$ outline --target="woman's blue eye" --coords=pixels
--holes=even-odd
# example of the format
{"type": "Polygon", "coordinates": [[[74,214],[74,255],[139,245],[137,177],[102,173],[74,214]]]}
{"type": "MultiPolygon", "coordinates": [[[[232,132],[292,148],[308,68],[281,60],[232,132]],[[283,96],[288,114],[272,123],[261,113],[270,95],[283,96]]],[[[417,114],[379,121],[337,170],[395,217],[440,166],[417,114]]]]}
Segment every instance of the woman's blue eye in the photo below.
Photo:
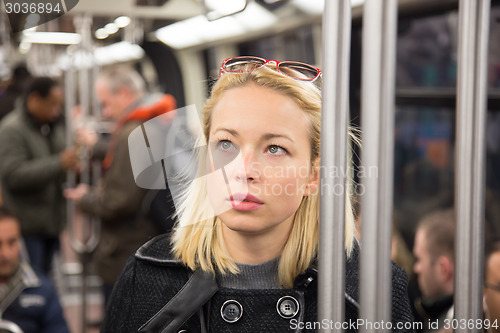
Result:
{"type": "Polygon", "coordinates": [[[283,148],[279,146],[275,145],[272,145],[268,147],[268,152],[273,155],[278,155],[287,153],[285,152],[287,151],[283,148]]]}
{"type": "Polygon", "coordinates": [[[235,148],[235,147],[231,141],[226,140],[223,140],[219,141],[218,145],[221,150],[226,151],[234,150],[235,148]]]}

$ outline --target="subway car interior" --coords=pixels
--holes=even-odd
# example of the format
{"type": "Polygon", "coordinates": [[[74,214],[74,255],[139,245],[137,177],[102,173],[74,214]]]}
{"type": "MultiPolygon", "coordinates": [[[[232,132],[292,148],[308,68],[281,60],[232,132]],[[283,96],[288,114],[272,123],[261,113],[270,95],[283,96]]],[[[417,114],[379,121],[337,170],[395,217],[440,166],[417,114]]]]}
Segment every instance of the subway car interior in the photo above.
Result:
{"type": "MultiPolygon", "coordinates": [[[[22,90],[41,77],[52,78],[63,91],[61,102],[64,146],[77,147],[78,171],[66,167],[59,187],[34,200],[37,187],[19,192],[9,190],[9,164],[0,162],[1,205],[18,217],[24,231],[24,217],[43,215],[55,201],[45,200],[46,196],[62,196],[64,216],[47,276],[54,286],[70,333],[99,332],[106,315],[105,303],[111,291],[96,261],[98,246],[114,247],[103,228],[110,213],[91,215],[85,213],[66,191],[80,188],[80,182],[94,188],[102,186],[111,149],[116,146],[117,136],[113,132],[126,127],[125,122],[116,123],[110,115],[111,103],[99,94],[98,76],[108,71],[124,67],[138,73],[145,83],[148,94],[169,95],[180,120],[177,133],[162,137],[180,143],[176,152],[200,130],[200,113],[222,71],[221,62],[231,57],[248,56],[269,59],[278,67],[279,61],[301,62],[324,70],[318,84],[323,84],[323,101],[337,93],[326,89],[333,86],[345,92],[347,123],[361,140],[361,145],[346,145],[353,185],[348,194],[352,199],[361,254],[372,245],[382,257],[386,248],[391,259],[404,269],[408,277],[408,295],[415,321],[433,323],[420,312],[418,300],[422,296],[417,260],[416,236],[420,223],[434,212],[454,210],[453,248],[455,268],[451,274],[456,286],[475,286],[464,296],[451,298],[456,311],[448,332],[499,332],[500,310],[500,260],[496,267],[496,281],[488,271],[487,251],[500,241],[500,0],[383,0],[160,0],[48,0],[40,1],[2,0],[0,9],[0,140],[9,141],[1,132],[6,130],[14,104],[6,102],[17,73],[24,71],[22,90]],[[381,64],[381,75],[393,73],[390,112],[379,118],[389,118],[389,188],[376,188],[377,204],[370,202],[369,174],[375,169],[380,180],[384,178],[383,165],[377,164],[373,170],[363,163],[364,154],[373,150],[367,127],[378,126],[378,121],[369,121],[370,107],[364,99],[369,90],[381,90],[383,85],[367,84],[364,65],[379,54],[368,48],[368,38],[384,44],[387,37],[365,31],[368,4],[384,6],[394,4],[396,19],[392,39],[392,70],[381,64]],[[329,34],[336,34],[326,22],[343,16],[328,15],[327,7],[348,3],[348,41],[341,52],[333,54],[327,49],[329,34]],[[467,51],[479,51],[484,39],[485,54],[476,59],[472,73],[485,73],[472,78],[463,74],[461,64],[467,51]],[[468,91],[474,91],[485,111],[481,114],[475,105],[463,112],[471,117],[465,122],[458,116],[468,91]],[[477,17],[475,30],[465,27],[465,13],[472,4],[485,8],[477,17]],[[82,136],[110,144],[99,159],[97,150],[79,142],[82,136]],[[341,81],[340,69],[329,71],[339,61],[340,53],[347,54],[346,81],[341,81]],[[367,224],[372,222],[386,231],[385,238],[371,237],[367,224]],[[484,307],[488,291],[499,294],[487,311],[484,307]],[[463,146],[473,142],[472,155],[465,155],[463,146]],[[384,205],[390,211],[385,215],[371,208],[384,205]],[[475,302],[482,306],[479,316],[469,305],[475,302]],[[464,40],[473,41],[477,47],[463,48],[464,40]],[[474,165],[464,172],[459,166],[468,163],[474,165]],[[460,82],[469,81],[469,88],[461,88],[460,82]],[[468,186],[460,186],[466,175],[468,186]],[[477,125],[479,133],[467,126],[477,125]],[[477,28],[482,21],[487,28],[477,28]],[[482,120],[473,117],[484,113],[482,120]]],[[[7,316],[9,276],[4,274],[8,263],[0,251],[0,332],[23,332],[16,320],[7,316]]],[[[321,256],[329,258],[328,249],[320,244],[331,243],[320,235],[319,272],[342,270],[344,266],[327,267],[321,256]]],[[[371,285],[361,286],[360,312],[379,307],[367,295],[371,285]]],[[[24,90],[17,93],[15,105],[29,108],[30,94],[24,90]]],[[[142,185],[149,205],[162,187],[142,185]]],[[[152,156],[145,152],[133,161],[131,146],[132,170],[152,156]]],[[[28,152],[21,170],[44,152],[28,152]]],[[[345,327],[317,327],[322,332],[351,332],[345,327]]],[[[333,123],[322,123],[322,133],[337,133],[333,123]]],[[[361,284],[370,275],[369,268],[361,268],[361,284]]],[[[6,161],[10,150],[0,148],[0,160],[6,161]]],[[[365,328],[363,332],[388,332],[392,329],[365,328]]],[[[144,144],[144,149],[154,155],[153,141],[144,144]]],[[[322,142],[321,151],[339,152],[322,142]]],[[[6,240],[0,234],[0,250],[5,252],[6,240]]],[[[328,110],[323,103],[323,113],[339,114],[339,110],[328,110]]],[[[303,327],[289,332],[314,332],[303,327]]],[[[21,255],[30,258],[30,251],[21,250],[21,255]]],[[[412,331],[425,332],[418,324],[412,331]]],[[[232,328],[229,332],[248,332],[232,328]]],[[[173,219],[164,231],[172,228],[173,219]]],[[[370,266],[361,258],[361,265],[370,266]]],[[[334,285],[334,280],[322,284],[334,285]]]]}

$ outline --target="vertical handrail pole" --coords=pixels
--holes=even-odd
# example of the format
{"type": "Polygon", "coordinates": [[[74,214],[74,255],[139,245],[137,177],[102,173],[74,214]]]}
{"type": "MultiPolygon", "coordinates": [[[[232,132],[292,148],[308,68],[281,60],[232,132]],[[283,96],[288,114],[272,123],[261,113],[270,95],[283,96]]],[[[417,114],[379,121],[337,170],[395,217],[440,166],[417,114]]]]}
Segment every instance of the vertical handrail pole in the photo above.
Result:
{"type": "MultiPolygon", "coordinates": [[[[92,21],[92,17],[88,14],[80,16],[78,31],[82,36],[81,48],[83,60],[79,73],[79,83],[80,103],[82,110],[82,118],[85,123],[88,121],[90,112],[90,80],[89,73],[93,68],[90,60],[93,59],[92,46],[92,40],[90,36],[92,21]]],[[[87,228],[82,228],[82,239],[85,245],[84,250],[80,254],[82,266],[82,272],[81,276],[82,282],[81,297],[82,295],[81,314],[82,333],[87,331],[88,282],[90,258],[90,255],[93,249],[88,247],[91,237],[97,232],[92,227],[93,223],[92,218],[87,216],[84,223],[87,228]]],[[[81,173],[81,182],[87,184],[91,184],[91,164],[90,157],[85,149],[84,167],[81,173]]]]}
{"type": "MultiPolygon", "coordinates": [[[[351,4],[349,0],[340,0],[336,1],[325,1],[325,10],[323,20],[323,43],[324,47],[323,60],[322,115],[321,150],[320,223],[318,316],[319,321],[327,319],[335,323],[344,322],[345,282],[345,216],[346,182],[347,131],[348,125],[348,94],[349,64],[351,29],[351,4]]],[[[343,332],[343,328],[332,325],[328,328],[322,327],[319,332],[343,332]]]]}
{"type": "Polygon", "coordinates": [[[391,322],[391,271],[390,252],[393,198],[393,170],[395,95],[395,63],[397,28],[397,0],[367,0],[364,5],[363,22],[362,87],[361,115],[363,135],[362,167],[366,172],[366,177],[361,180],[365,191],[362,200],[362,229],[360,296],[360,319],[373,325],[361,325],[360,332],[388,332],[391,326],[380,324],[391,322]]]}
{"type": "MultiPolygon", "coordinates": [[[[77,30],[82,36],[82,42],[79,47],[76,55],[73,57],[71,65],[66,72],[66,96],[67,100],[66,107],[67,113],[66,122],[68,134],[67,139],[68,142],[73,141],[72,134],[74,129],[71,122],[73,116],[72,112],[76,101],[75,93],[78,92],[82,115],[82,122],[88,122],[89,116],[91,95],[90,86],[90,78],[89,73],[94,73],[96,69],[92,66],[94,61],[90,31],[92,20],[91,16],[87,15],[81,15],[74,18],[74,23],[77,30]],[[77,91],[75,88],[75,72],[78,72],[79,85],[77,91]]],[[[69,240],[72,247],[79,255],[82,266],[81,279],[81,306],[80,310],[81,320],[81,332],[87,332],[87,300],[90,256],[96,247],[99,240],[100,222],[94,218],[86,217],[81,220],[80,227],[81,235],[78,237],[75,231],[76,224],[75,217],[75,205],[73,201],[68,201],[68,213],[73,217],[68,222],[68,228],[69,240]]],[[[97,174],[93,172],[93,177],[91,180],[89,155],[82,146],[80,153],[80,157],[83,167],[80,171],[79,176],[79,181],[88,184],[92,180],[96,181],[97,174]],[[82,150],[85,154],[81,154],[82,150]]],[[[68,185],[74,188],[76,181],[76,176],[74,172],[69,172],[68,177],[69,178],[68,185]]],[[[94,167],[97,171],[100,167],[96,165],[94,167]]]]}
{"type": "MultiPolygon", "coordinates": [[[[484,246],[484,207],[485,169],[485,139],[487,88],[487,62],[490,0],[467,1],[461,0],[459,4],[459,23],[457,97],[456,142],[456,155],[455,204],[457,224],[456,238],[455,273],[455,319],[464,319],[468,321],[482,318],[482,293],[483,271],[482,253],[484,246]]],[[[479,327],[459,326],[455,332],[480,332],[479,327]]]]}
{"type": "MultiPolygon", "coordinates": [[[[65,112],[65,135],[66,147],[70,147],[74,144],[72,129],[73,126],[72,119],[73,118],[72,111],[76,103],[76,99],[74,91],[75,87],[74,72],[71,67],[65,71],[64,78],[65,104],[64,108],[65,112]]],[[[74,187],[76,182],[76,175],[75,171],[71,169],[67,171],[66,187],[74,187]]],[[[70,225],[74,218],[74,205],[72,200],[67,200],[67,220],[71,222],[67,225],[70,225]]]]}

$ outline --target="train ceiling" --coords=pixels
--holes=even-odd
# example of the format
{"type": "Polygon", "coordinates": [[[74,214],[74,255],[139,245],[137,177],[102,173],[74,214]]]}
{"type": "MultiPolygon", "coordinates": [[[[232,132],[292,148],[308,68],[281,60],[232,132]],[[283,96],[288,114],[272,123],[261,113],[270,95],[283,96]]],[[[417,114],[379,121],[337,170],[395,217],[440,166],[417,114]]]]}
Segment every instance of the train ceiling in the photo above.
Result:
{"type": "MultiPolygon", "coordinates": [[[[197,44],[203,44],[224,38],[254,36],[259,33],[267,33],[271,31],[281,31],[309,23],[312,19],[320,22],[324,4],[324,0],[79,0],[77,4],[66,14],[53,21],[39,27],[37,31],[51,31],[76,32],[74,16],[85,15],[92,18],[91,34],[94,36],[96,30],[103,27],[120,16],[127,16],[138,22],[141,30],[147,39],[158,39],[168,42],[154,34],[160,28],[191,20],[182,31],[190,37],[195,36],[197,32],[205,35],[190,44],[180,44],[172,43],[172,47],[180,49],[197,44]],[[198,24],[205,19],[204,25],[198,24]],[[237,13],[241,13],[228,17],[233,13],[237,13]],[[219,36],[222,31],[226,33],[219,36]],[[240,8],[246,8],[243,12],[240,8]],[[232,25],[226,25],[231,21],[232,25]]],[[[22,31],[27,28],[28,15],[10,16],[10,24],[14,31],[22,31]]],[[[116,42],[123,36],[110,34],[110,38],[100,44],[110,44],[116,42]]],[[[21,32],[13,33],[11,40],[20,43],[23,36],[21,32]]],[[[173,35],[179,35],[178,29],[166,33],[167,39],[173,35]]],[[[71,1],[75,4],[76,0],[64,0],[68,3],[71,1]]],[[[361,0],[353,0],[354,3],[361,0]]]]}
{"type": "Polygon", "coordinates": [[[137,17],[154,19],[179,20],[202,14],[202,2],[197,0],[104,0],[80,0],[78,4],[72,11],[74,13],[83,13],[90,14],[94,16],[119,16],[124,15],[137,17]]]}

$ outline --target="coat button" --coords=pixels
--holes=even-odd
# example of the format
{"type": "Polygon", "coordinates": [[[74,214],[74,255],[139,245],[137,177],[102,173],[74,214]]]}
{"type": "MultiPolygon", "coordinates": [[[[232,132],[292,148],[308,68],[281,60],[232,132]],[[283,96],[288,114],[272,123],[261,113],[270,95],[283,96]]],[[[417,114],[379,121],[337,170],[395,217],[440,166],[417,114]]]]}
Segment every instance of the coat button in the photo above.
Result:
{"type": "Polygon", "coordinates": [[[221,315],[224,321],[228,322],[229,323],[233,323],[239,320],[241,317],[243,313],[243,309],[240,303],[234,300],[228,300],[222,305],[221,310],[221,315]]]}
{"type": "Polygon", "coordinates": [[[299,304],[297,300],[293,297],[291,296],[284,296],[278,300],[276,307],[279,315],[284,318],[287,319],[293,318],[299,311],[299,304]]]}

